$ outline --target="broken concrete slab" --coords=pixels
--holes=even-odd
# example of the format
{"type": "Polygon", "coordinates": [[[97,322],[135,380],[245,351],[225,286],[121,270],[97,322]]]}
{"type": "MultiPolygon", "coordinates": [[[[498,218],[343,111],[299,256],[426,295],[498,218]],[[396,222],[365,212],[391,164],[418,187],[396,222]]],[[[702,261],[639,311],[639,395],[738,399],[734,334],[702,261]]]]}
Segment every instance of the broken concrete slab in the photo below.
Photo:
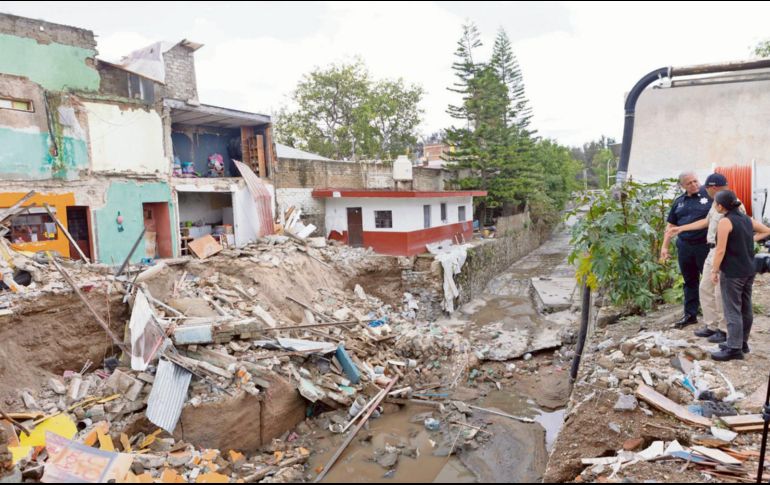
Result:
{"type": "Polygon", "coordinates": [[[577,286],[575,278],[533,278],[532,283],[537,297],[542,304],[543,310],[547,312],[551,312],[569,309],[571,306],[575,291],[577,286]]]}

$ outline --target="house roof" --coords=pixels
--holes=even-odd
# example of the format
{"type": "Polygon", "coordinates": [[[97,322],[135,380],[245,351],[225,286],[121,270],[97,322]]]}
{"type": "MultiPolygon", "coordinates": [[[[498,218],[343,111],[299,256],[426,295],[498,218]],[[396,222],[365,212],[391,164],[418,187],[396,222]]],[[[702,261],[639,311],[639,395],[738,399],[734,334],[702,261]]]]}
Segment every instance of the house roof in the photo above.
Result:
{"type": "Polygon", "coordinates": [[[195,105],[183,101],[172,99],[164,99],[164,106],[171,108],[171,119],[172,123],[178,123],[195,126],[210,126],[224,128],[239,128],[242,126],[267,124],[271,121],[270,117],[266,115],[203,104],[195,105]]]}
{"type": "Polygon", "coordinates": [[[317,154],[312,153],[278,143],[276,145],[277,158],[282,159],[313,160],[320,161],[331,161],[333,160],[317,154]]]}
{"type": "Polygon", "coordinates": [[[487,191],[406,191],[384,190],[368,190],[346,189],[317,189],[312,191],[312,196],[316,198],[438,198],[461,197],[482,197],[487,195],[487,191]]]}
{"type": "Polygon", "coordinates": [[[163,84],[165,84],[165,63],[162,55],[180,44],[181,45],[188,48],[195,52],[204,45],[185,39],[176,43],[165,41],[156,42],[150,45],[134,51],[123,57],[120,61],[116,62],[107,61],[100,59],[100,61],[113,65],[127,71],[163,84]]]}

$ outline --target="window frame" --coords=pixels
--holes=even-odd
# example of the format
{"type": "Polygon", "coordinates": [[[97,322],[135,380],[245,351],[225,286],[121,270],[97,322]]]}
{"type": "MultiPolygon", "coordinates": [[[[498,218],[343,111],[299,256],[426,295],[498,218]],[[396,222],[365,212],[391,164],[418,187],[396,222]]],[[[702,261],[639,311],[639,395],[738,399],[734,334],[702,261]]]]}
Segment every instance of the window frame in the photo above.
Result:
{"type": "Polygon", "coordinates": [[[11,103],[10,107],[0,105],[0,109],[22,112],[29,113],[34,113],[35,111],[33,100],[17,98],[8,96],[0,95],[0,101],[7,101],[11,103]],[[14,103],[26,103],[29,107],[29,109],[20,109],[13,106],[14,103]]]}
{"type": "Polygon", "coordinates": [[[393,210],[375,210],[374,212],[375,228],[378,229],[393,229],[393,210]],[[379,219],[378,216],[383,215],[388,213],[388,217],[385,219],[379,219]],[[388,223],[388,225],[379,225],[382,223],[388,223]]]}

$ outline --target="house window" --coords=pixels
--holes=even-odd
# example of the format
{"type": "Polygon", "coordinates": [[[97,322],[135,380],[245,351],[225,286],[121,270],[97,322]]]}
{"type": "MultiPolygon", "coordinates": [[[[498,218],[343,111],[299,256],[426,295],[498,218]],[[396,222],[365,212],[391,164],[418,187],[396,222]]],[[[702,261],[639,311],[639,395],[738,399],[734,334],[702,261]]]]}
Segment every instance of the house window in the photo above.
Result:
{"type": "Polygon", "coordinates": [[[441,203],[440,207],[441,213],[441,219],[442,223],[446,223],[448,222],[447,211],[447,204],[445,203],[441,203]]]}
{"type": "Polygon", "coordinates": [[[458,222],[462,222],[466,221],[466,207],[464,206],[459,206],[458,209],[458,222]]]}
{"type": "Polygon", "coordinates": [[[375,227],[379,229],[380,228],[385,228],[390,229],[393,227],[392,222],[392,211],[375,211],[375,227]]]}
{"type": "Polygon", "coordinates": [[[431,227],[431,206],[429,205],[424,205],[423,209],[424,211],[424,228],[427,229],[431,227]]]}
{"type": "Polygon", "coordinates": [[[8,236],[13,244],[18,244],[23,243],[48,241],[57,239],[58,231],[56,224],[48,214],[39,212],[40,208],[29,208],[29,213],[16,215],[11,220],[11,231],[8,236]]]}
{"type": "Polygon", "coordinates": [[[31,101],[27,100],[22,100],[14,99],[10,98],[0,97],[0,109],[7,109],[21,111],[32,112],[34,111],[33,106],[31,101]]]}

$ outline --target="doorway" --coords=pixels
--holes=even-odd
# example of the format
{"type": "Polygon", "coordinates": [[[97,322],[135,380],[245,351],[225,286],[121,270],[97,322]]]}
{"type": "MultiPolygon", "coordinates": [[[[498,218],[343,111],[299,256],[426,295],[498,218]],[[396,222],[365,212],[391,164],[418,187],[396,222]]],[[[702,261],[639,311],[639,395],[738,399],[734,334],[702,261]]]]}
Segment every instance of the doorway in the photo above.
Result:
{"type": "Polygon", "coordinates": [[[348,241],[348,245],[355,247],[363,247],[363,231],[362,208],[347,208],[348,241]]]}
{"type": "Polygon", "coordinates": [[[145,230],[145,257],[154,259],[161,258],[173,258],[173,252],[171,234],[171,227],[168,203],[143,203],[143,215],[145,230]]]}
{"type": "MultiPolygon", "coordinates": [[[[93,260],[92,255],[90,237],[90,212],[88,207],[84,206],[69,206],[66,208],[67,228],[72,238],[83,253],[89,260],[93,260]]],[[[74,260],[81,259],[79,253],[70,241],[69,247],[70,258],[74,260]]]]}

